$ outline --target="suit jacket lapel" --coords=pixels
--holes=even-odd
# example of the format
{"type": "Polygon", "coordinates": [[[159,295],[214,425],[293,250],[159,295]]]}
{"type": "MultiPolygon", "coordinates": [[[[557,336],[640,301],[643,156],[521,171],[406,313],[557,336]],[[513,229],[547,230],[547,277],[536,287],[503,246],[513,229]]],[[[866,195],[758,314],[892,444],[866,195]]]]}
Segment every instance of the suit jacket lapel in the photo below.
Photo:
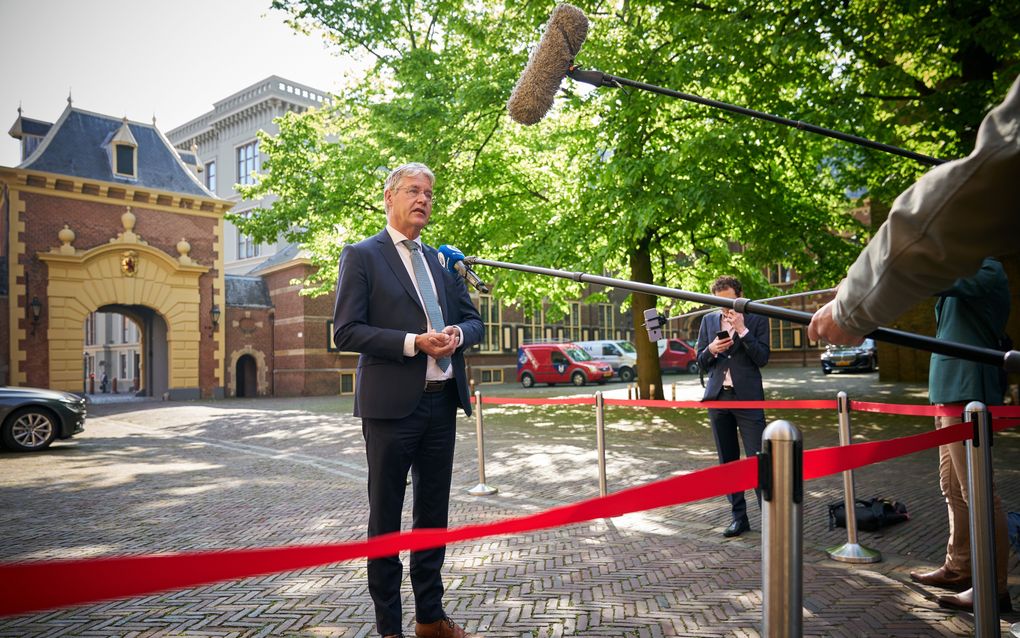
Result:
{"type": "Polygon", "coordinates": [[[388,232],[385,229],[376,236],[376,240],[381,244],[381,253],[392,271],[397,280],[402,286],[416,305],[424,312],[417,291],[412,282],[408,274],[405,266],[388,232]]]}

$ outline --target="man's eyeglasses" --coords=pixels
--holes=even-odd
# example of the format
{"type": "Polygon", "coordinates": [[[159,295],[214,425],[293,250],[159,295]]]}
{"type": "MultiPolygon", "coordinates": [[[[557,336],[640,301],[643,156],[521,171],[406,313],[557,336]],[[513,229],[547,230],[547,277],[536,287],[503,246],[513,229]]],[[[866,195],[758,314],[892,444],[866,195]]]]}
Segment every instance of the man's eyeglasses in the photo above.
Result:
{"type": "Polygon", "coordinates": [[[412,187],[402,188],[395,189],[404,192],[413,199],[417,199],[419,196],[424,195],[425,200],[431,202],[433,198],[433,191],[429,190],[423,190],[416,186],[412,187]]]}

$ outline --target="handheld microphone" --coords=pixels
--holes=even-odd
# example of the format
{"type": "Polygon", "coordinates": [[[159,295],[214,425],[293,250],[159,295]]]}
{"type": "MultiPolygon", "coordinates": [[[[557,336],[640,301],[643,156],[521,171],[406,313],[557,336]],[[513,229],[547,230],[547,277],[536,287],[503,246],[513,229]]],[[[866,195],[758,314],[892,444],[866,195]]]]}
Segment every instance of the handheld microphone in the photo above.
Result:
{"type": "Polygon", "coordinates": [[[541,120],[551,108],[557,91],[563,79],[567,74],[588,33],[588,21],[582,10],[565,3],[557,6],[553,11],[545,31],[531,56],[508,101],[508,111],[511,118],[521,124],[532,125],[541,120]]]}
{"type": "Polygon", "coordinates": [[[484,293],[489,293],[490,289],[477,275],[470,266],[464,263],[465,256],[459,249],[454,246],[443,244],[438,249],[440,264],[452,273],[458,274],[474,287],[478,291],[484,293]]]}

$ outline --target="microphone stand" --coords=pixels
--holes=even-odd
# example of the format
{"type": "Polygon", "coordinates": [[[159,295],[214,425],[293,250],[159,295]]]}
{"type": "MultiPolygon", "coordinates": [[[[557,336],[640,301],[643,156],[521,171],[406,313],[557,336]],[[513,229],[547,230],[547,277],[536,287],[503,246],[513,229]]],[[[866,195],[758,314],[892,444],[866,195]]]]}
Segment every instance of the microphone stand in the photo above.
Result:
{"type": "MultiPolygon", "coordinates": [[[[804,325],[809,324],[813,315],[808,312],[773,306],[745,298],[732,299],[649,284],[574,272],[483,259],[475,256],[468,256],[463,261],[472,265],[476,264],[549,276],[639,292],[656,296],[669,297],[713,306],[730,308],[742,313],[747,312],[804,325]]],[[[964,359],[1001,368],[1009,372],[1020,372],[1020,351],[1013,350],[1006,352],[949,341],[888,328],[879,328],[865,336],[884,342],[964,359]]]]}
{"type": "Polygon", "coordinates": [[[566,75],[577,81],[586,83],[597,87],[606,86],[621,88],[627,86],[745,115],[833,138],[915,160],[923,164],[934,166],[942,164],[948,161],[848,134],[799,121],[781,117],[762,112],[661,87],[607,74],[596,70],[583,70],[571,65],[566,75]]]}

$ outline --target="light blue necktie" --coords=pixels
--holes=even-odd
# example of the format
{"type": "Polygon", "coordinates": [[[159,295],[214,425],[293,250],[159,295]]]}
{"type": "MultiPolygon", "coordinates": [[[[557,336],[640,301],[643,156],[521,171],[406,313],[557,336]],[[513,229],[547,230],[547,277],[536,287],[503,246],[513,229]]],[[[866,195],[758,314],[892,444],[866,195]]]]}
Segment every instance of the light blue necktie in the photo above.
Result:
{"type": "MultiPolygon", "coordinates": [[[[440,332],[444,329],[445,325],[440,307],[427,272],[427,266],[417,243],[412,240],[403,240],[403,244],[410,250],[413,269],[429,321],[436,332],[440,332]]],[[[448,368],[451,361],[449,357],[444,357],[436,360],[438,367],[445,372],[448,368]]]]}

